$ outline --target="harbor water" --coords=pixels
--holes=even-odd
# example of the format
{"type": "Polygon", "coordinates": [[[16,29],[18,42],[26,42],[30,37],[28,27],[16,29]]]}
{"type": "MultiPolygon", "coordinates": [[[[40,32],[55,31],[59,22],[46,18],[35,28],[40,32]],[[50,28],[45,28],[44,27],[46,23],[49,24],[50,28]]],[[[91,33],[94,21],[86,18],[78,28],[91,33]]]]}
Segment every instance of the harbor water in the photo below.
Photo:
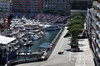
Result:
{"type": "MultiPolygon", "coordinates": [[[[47,31],[45,32],[45,36],[35,41],[33,41],[33,45],[28,47],[26,46],[20,47],[18,50],[18,52],[37,52],[41,49],[43,51],[47,50],[46,49],[51,43],[57,34],[58,34],[59,30],[55,31],[47,31]]],[[[28,59],[32,59],[34,57],[32,56],[18,56],[12,60],[15,60],[13,61],[19,60],[28,59]]]]}

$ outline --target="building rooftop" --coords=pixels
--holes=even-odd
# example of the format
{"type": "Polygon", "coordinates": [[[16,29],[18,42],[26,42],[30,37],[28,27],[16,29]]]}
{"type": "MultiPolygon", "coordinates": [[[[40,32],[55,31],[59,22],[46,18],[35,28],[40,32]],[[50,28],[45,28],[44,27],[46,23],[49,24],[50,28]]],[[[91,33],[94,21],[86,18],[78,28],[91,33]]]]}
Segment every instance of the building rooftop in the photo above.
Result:
{"type": "Polygon", "coordinates": [[[7,44],[15,40],[16,38],[7,37],[3,36],[0,35],[0,44],[6,45],[7,44]]]}

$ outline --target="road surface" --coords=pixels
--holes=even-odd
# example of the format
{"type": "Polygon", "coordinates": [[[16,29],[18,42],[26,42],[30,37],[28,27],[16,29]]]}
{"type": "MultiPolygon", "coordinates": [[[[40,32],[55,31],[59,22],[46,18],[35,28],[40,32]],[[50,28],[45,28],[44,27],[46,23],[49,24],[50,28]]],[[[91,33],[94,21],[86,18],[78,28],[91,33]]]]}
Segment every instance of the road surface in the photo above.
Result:
{"type": "Polygon", "coordinates": [[[65,28],[62,35],[61,36],[61,37],[58,42],[52,53],[48,59],[47,61],[37,62],[23,64],[17,65],[15,66],[95,66],[94,63],[92,54],[89,48],[88,40],[86,39],[79,39],[79,45],[80,49],[84,52],[71,52],[67,50],[70,49],[70,42],[71,38],[70,37],[66,38],[64,38],[62,37],[66,34],[67,30],[66,29],[68,28],[65,28]],[[60,51],[64,51],[64,54],[60,55],[57,53],[60,51]]]}

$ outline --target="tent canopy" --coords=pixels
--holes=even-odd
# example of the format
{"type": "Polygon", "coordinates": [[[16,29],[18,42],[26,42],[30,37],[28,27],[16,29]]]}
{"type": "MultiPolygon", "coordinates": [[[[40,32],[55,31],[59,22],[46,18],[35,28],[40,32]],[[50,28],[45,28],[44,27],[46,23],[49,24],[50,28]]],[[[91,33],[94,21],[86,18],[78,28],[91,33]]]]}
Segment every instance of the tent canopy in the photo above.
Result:
{"type": "Polygon", "coordinates": [[[6,45],[7,44],[17,39],[15,38],[8,37],[2,36],[0,34],[0,44],[6,45]]]}

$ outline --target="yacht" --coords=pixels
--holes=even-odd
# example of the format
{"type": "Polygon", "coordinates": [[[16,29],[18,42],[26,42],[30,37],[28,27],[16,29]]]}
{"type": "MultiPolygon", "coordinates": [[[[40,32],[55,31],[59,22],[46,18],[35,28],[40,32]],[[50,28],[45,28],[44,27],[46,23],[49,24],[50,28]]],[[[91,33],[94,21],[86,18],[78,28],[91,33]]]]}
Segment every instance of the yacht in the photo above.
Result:
{"type": "Polygon", "coordinates": [[[57,30],[61,29],[57,26],[51,25],[44,25],[43,29],[44,27],[44,30],[50,31],[57,30]]]}
{"type": "Polygon", "coordinates": [[[33,45],[32,41],[28,41],[27,46],[32,46],[33,45]]]}

